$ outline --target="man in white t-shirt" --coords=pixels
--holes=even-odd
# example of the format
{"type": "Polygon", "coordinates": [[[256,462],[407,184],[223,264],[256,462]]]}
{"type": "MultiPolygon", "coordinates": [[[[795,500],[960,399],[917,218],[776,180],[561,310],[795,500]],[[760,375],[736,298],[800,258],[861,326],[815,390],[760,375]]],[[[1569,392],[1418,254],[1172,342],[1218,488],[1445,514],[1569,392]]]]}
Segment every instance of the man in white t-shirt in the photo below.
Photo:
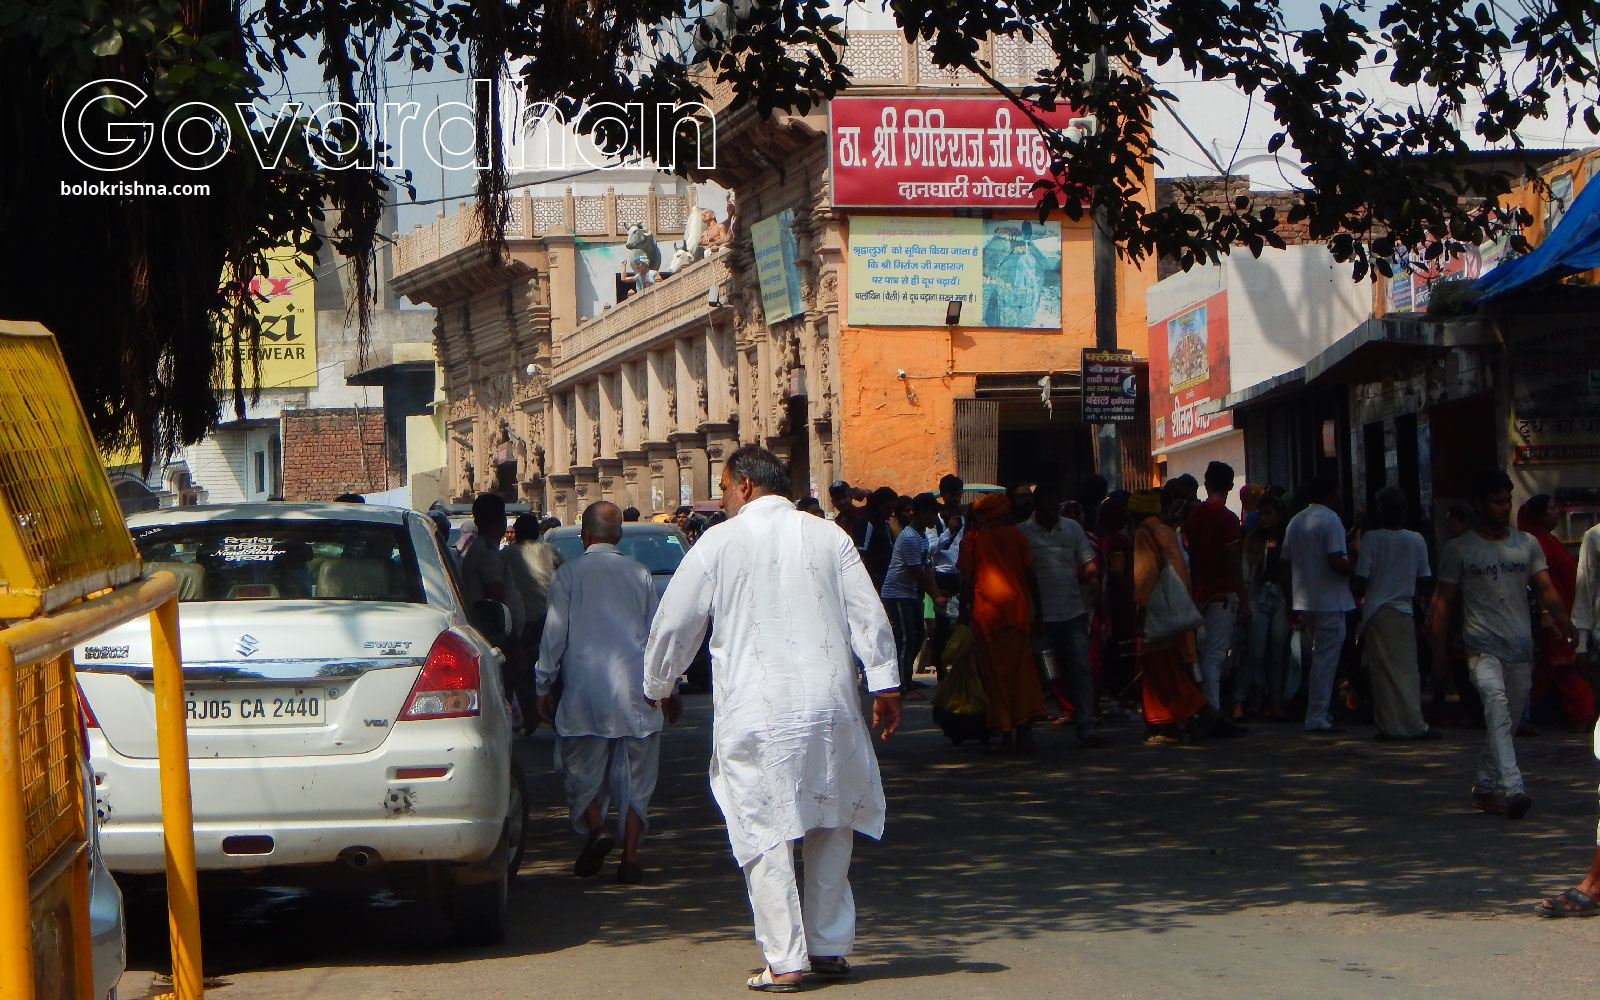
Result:
{"type": "Polygon", "coordinates": [[[1529,697],[1534,654],[1533,631],[1527,596],[1530,587],[1565,638],[1575,644],[1576,636],[1564,602],[1551,580],[1543,550],[1536,539],[1510,526],[1512,483],[1503,470],[1495,469],[1480,475],[1471,497],[1478,517],[1476,527],[1454,539],[1443,549],[1431,613],[1434,643],[1433,675],[1437,683],[1447,677],[1450,614],[1459,595],[1462,608],[1462,643],[1466,649],[1469,674],[1483,701],[1486,736],[1472,792],[1473,805],[1485,812],[1520,820],[1532,807],[1515,755],[1513,736],[1529,697]]]}
{"type": "Polygon", "coordinates": [[[1353,589],[1363,597],[1361,628],[1364,637],[1362,660],[1370,678],[1378,740],[1437,739],[1439,734],[1428,726],[1422,714],[1413,600],[1425,580],[1431,579],[1426,543],[1420,534],[1403,528],[1407,509],[1404,494],[1395,486],[1387,486],[1376,495],[1376,514],[1382,527],[1363,534],[1353,577],[1353,589]]]}
{"type": "Polygon", "coordinates": [[[1289,522],[1279,561],[1289,579],[1285,588],[1291,595],[1291,610],[1310,645],[1311,668],[1307,685],[1308,704],[1304,725],[1307,732],[1329,733],[1342,731],[1335,726],[1330,711],[1334,684],[1346,633],[1345,615],[1355,607],[1348,581],[1353,566],[1347,556],[1346,531],[1337,513],[1327,506],[1335,491],[1333,482],[1315,478],[1302,487],[1298,496],[1309,504],[1289,522]]]}

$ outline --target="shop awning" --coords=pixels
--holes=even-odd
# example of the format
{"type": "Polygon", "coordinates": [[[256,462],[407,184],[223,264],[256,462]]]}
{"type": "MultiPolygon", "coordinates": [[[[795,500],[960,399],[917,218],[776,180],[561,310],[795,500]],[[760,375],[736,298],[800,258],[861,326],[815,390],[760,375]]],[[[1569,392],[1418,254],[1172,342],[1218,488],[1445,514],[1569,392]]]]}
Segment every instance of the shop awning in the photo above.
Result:
{"type": "Polygon", "coordinates": [[[1553,231],[1528,255],[1501,263],[1475,281],[1472,288],[1483,293],[1480,302],[1486,302],[1531,285],[1555,280],[1600,267],[1600,184],[1586,183],[1553,231]]]}
{"type": "Polygon", "coordinates": [[[1366,320],[1349,333],[1307,361],[1305,365],[1225,396],[1220,404],[1222,409],[1245,409],[1285,396],[1313,384],[1345,384],[1367,381],[1384,363],[1458,347],[1487,346],[1497,342],[1493,328],[1488,323],[1477,320],[1445,321],[1412,314],[1400,314],[1366,320]]]}
{"type": "Polygon", "coordinates": [[[1227,410],[1246,408],[1286,396],[1302,388],[1306,380],[1306,367],[1300,367],[1224,396],[1218,409],[1227,410]]]}

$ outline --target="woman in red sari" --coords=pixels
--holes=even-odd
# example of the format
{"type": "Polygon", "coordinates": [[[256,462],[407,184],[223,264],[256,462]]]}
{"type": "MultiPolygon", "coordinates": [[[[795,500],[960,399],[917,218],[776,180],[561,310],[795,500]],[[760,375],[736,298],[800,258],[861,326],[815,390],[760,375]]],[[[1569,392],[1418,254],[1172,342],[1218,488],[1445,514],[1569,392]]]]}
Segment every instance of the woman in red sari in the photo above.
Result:
{"type": "Polygon", "coordinates": [[[1032,608],[1038,604],[1038,585],[1032,569],[1032,553],[1025,536],[1010,522],[1011,502],[1004,494],[989,494],[975,502],[957,563],[962,579],[961,611],[975,632],[978,658],[989,700],[988,728],[1000,735],[999,752],[1031,752],[1036,748],[1031,726],[1045,716],[1043,693],[1033,658],[1031,639],[1032,608]]]}
{"type": "MultiPolygon", "coordinates": [[[[1553,685],[1559,690],[1567,725],[1574,729],[1588,728],[1595,720],[1593,692],[1578,670],[1576,653],[1559,633],[1549,626],[1548,616],[1541,615],[1540,625],[1536,630],[1536,653],[1530,705],[1537,707],[1553,685]]],[[[1576,559],[1554,535],[1553,530],[1559,522],[1559,511],[1548,494],[1540,494],[1527,501],[1518,511],[1518,528],[1537,539],[1546,558],[1551,579],[1570,615],[1574,601],[1578,564],[1576,559]]]]}

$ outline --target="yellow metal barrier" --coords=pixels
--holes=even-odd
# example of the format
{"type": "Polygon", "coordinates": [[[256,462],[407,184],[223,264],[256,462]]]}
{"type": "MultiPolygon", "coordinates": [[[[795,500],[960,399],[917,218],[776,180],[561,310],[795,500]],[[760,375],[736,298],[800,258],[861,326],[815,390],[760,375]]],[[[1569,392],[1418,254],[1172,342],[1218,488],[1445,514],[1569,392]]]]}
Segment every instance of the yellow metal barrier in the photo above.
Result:
{"type": "Polygon", "coordinates": [[[175,997],[183,1000],[201,997],[199,918],[177,614],[177,580],[165,571],[146,579],[53,338],[41,326],[0,321],[0,617],[15,623],[0,632],[0,1000],[92,999],[93,980],[88,941],[88,863],[71,648],[143,614],[151,620],[175,997]]]}

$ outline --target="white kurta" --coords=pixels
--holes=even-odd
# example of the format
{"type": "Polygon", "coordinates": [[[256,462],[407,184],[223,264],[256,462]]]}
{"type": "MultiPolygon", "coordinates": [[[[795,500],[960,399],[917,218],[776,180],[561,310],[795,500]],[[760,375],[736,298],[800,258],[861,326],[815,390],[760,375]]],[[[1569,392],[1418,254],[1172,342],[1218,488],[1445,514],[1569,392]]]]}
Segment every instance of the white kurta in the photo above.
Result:
{"type": "Polygon", "coordinates": [[[596,543],[580,557],[561,566],[553,576],[548,593],[546,620],[536,672],[537,693],[548,694],[559,672],[564,683],[554,727],[562,737],[594,736],[607,738],[642,737],[662,730],[662,710],[649,706],[641,692],[645,645],[658,599],[650,572],[640,563],[622,554],[614,544],[596,543]]]}
{"type": "Polygon", "coordinates": [[[714,712],[711,788],[725,817],[734,854],[741,868],[766,851],[817,828],[851,828],[876,839],[882,835],[886,807],[870,733],[864,720],[852,653],[864,663],[870,691],[899,689],[896,649],[887,616],[850,537],[833,523],[796,510],[783,498],[769,495],[750,502],[733,518],[705,532],[676,571],[657,612],[646,652],[645,694],[652,699],[664,698],[694,657],[709,619],[715,622],[711,638],[714,712]]]}

